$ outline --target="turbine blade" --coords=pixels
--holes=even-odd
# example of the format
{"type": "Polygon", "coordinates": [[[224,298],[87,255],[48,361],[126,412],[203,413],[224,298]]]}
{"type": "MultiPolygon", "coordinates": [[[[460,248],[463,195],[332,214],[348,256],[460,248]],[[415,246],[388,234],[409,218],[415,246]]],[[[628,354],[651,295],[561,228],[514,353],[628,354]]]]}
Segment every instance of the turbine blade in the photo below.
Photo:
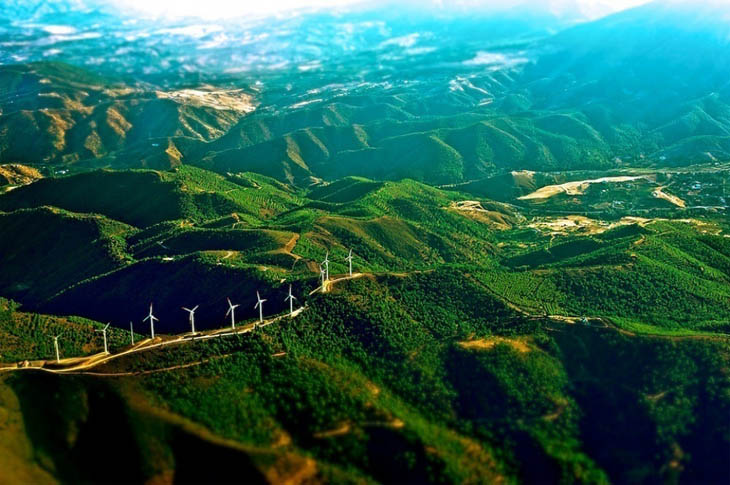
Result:
{"type": "Polygon", "coordinates": [[[196,305],[192,310],[192,312],[194,312],[198,309],[199,305],[196,305]]]}

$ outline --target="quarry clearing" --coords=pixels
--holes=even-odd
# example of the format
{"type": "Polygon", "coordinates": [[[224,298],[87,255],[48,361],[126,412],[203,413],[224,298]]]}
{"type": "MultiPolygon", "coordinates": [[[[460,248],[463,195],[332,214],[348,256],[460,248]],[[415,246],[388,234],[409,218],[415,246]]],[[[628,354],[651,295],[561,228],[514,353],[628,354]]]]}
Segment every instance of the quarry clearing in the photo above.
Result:
{"type": "Polygon", "coordinates": [[[597,235],[617,227],[635,224],[645,225],[652,220],[634,217],[624,217],[618,221],[611,222],[600,220],[578,215],[569,215],[562,217],[558,217],[542,218],[529,224],[528,227],[544,232],[550,235],[565,235],[575,233],[585,235],[597,235]]]}
{"type": "Polygon", "coordinates": [[[575,195],[582,195],[588,188],[591,184],[608,183],[620,183],[629,182],[641,179],[647,179],[647,176],[643,175],[641,176],[626,176],[604,177],[596,179],[568,182],[562,184],[550,185],[542,187],[532,193],[519,197],[518,200],[546,200],[558,194],[575,195]]]}

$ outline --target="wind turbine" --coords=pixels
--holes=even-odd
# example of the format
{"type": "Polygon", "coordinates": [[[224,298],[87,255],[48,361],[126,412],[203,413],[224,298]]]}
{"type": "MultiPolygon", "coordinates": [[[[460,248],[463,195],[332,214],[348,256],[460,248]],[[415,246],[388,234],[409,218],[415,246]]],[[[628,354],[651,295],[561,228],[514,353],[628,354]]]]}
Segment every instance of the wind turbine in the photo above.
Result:
{"type": "Polygon", "coordinates": [[[329,280],[329,260],[328,258],[329,252],[327,251],[325,258],[322,264],[324,264],[325,268],[325,279],[328,280],[329,280]]]}
{"type": "Polygon", "coordinates": [[[285,298],[285,302],[288,301],[290,302],[290,315],[293,315],[293,306],[294,300],[298,299],[292,295],[292,286],[290,283],[289,288],[288,296],[285,298]]]}
{"type": "Polygon", "coordinates": [[[346,263],[347,261],[349,265],[349,276],[352,277],[352,266],[353,256],[352,249],[350,249],[349,252],[348,256],[345,259],[346,263]]]}
{"type": "Polygon", "coordinates": [[[263,324],[263,303],[267,301],[266,299],[261,299],[259,292],[257,290],[257,302],[254,308],[254,309],[258,308],[259,310],[260,317],[259,321],[263,324]]]}
{"type": "Polygon", "coordinates": [[[103,333],[104,345],[104,352],[105,354],[109,354],[108,350],[107,341],[107,329],[109,328],[110,324],[109,322],[103,329],[99,330],[100,329],[95,330],[95,332],[101,332],[103,333]]]}
{"type": "Polygon", "coordinates": [[[153,306],[151,302],[148,316],[142,321],[144,322],[148,320],[150,321],[151,333],[151,338],[153,339],[155,338],[154,327],[154,323],[155,321],[159,321],[159,319],[153,315],[153,306]]]}
{"type": "Polygon", "coordinates": [[[189,321],[191,325],[191,328],[192,334],[196,334],[194,314],[197,309],[200,305],[196,305],[193,309],[189,309],[185,307],[181,308],[189,313],[189,321]]]}
{"type": "Polygon", "coordinates": [[[238,304],[234,305],[231,302],[230,298],[227,298],[227,300],[229,307],[228,311],[226,312],[226,316],[231,315],[231,323],[232,329],[235,329],[235,308],[236,308],[241,305],[238,304]]]}
{"type": "Polygon", "coordinates": [[[56,356],[57,364],[60,364],[60,354],[59,349],[58,340],[61,335],[62,334],[56,335],[58,336],[53,337],[56,356]]]}

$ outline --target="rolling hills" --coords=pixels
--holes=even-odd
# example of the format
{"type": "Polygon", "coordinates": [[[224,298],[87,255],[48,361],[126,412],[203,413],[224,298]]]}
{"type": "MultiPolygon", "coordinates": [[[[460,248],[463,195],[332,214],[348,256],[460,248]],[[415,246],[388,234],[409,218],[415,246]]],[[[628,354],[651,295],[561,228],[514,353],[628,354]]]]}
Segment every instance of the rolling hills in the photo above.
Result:
{"type": "MultiPolygon", "coordinates": [[[[180,307],[197,305],[197,330],[229,328],[226,297],[240,305],[235,314],[240,328],[257,319],[256,290],[265,298],[264,318],[289,312],[285,297],[290,285],[304,311],[249,333],[204,340],[185,339],[164,349],[153,346],[62,377],[13,366],[0,375],[0,406],[14,423],[59,421],[78,432],[63,440],[43,427],[15,425],[2,430],[0,446],[19,477],[53,477],[62,480],[96,480],[104,469],[78,465],[97,456],[97,424],[112,419],[122,424],[106,431],[131,445],[111,463],[124,459],[126,480],[200,478],[200,468],[186,464],[192,454],[236,461],[235,472],[226,465],[207,477],[224,481],[241,474],[258,481],[393,482],[415,477],[424,482],[502,481],[599,482],[646,479],[721,480],[726,470],[715,458],[728,448],[721,417],[730,404],[725,400],[730,266],[726,220],[709,212],[700,220],[624,217],[618,221],[536,214],[541,205],[524,208],[410,180],[386,181],[349,177],[303,189],[250,173],[220,174],[185,165],[168,171],[106,170],[42,179],[0,195],[0,222],[14,238],[3,238],[1,292],[22,304],[4,301],[0,314],[3,360],[53,368],[52,337],[61,333],[62,357],[71,359],[100,352],[99,321],[113,323],[109,347],[114,354],[130,349],[129,322],[142,343],[150,327],[141,321],[153,302],[158,335],[188,333],[187,315],[180,307]],[[318,293],[320,263],[329,250],[333,280],[348,272],[343,257],[354,248],[356,279],[334,282],[326,294],[318,293]],[[60,414],[43,414],[33,395],[56,388],[60,414]],[[60,404],[86,402],[71,413],[60,404]]],[[[520,194],[563,180],[556,176],[511,174],[520,194]]]]}
{"type": "MultiPolygon", "coordinates": [[[[3,227],[25,240],[5,240],[2,286],[4,294],[45,312],[81,315],[123,326],[139,317],[150,300],[159,302],[164,328],[173,332],[184,324],[173,302],[202,303],[201,317],[218,326],[226,297],[237,297],[247,305],[258,289],[281,295],[288,281],[302,290],[314,287],[319,276],[318,264],[329,250],[333,274],[346,272],[346,252],[354,248],[360,270],[382,274],[430,270],[441,265],[483,268],[474,273],[499,295],[503,284],[512,285],[505,298],[532,313],[542,313],[546,306],[574,315],[611,316],[668,330],[727,331],[722,318],[729,310],[726,305],[729,261],[723,220],[626,218],[613,222],[556,216],[538,216],[540,205],[524,209],[483,199],[471,200],[456,188],[442,190],[411,180],[384,183],[354,176],[304,190],[249,173],[220,175],[190,166],[166,171],[97,171],[56,178],[45,178],[0,196],[3,227]],[[518,289],[524,284],[527,292],[535,284],[551,289],[543,303],[518,289]],[[671,308],[693,309],[691,316],[671,317],[671,308]],[[26,262],[35,262],[29,272],[26,262]]],[[[515,174],[512,179],[528,190],[555,179],[515,174]]],[[[255,314],[251,307],[240,316],[255,314]]],[[[269,308],[282,309],[281,301],[269,308]]]]}

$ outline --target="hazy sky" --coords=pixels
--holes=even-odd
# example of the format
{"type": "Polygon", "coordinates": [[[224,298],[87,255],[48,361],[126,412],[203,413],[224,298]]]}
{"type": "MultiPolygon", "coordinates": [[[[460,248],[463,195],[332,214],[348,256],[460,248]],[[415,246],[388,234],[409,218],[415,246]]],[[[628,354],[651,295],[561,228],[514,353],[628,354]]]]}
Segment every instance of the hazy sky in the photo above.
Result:
{"type": "MultiPolygon", "coordinates": [[[[174,17],[189,16],[209,19],[226,18],[236,16],[277,14],[301,8],[323,8],[359,4],[372,4],[374,1],[352,0],[106,0],[122,8],[132,8],[147,15],[174,17]]],[[[461,7],[470,6],[507,7],[527,3],[536,4],[563,15],[574,15],[573,11],[581,13],[590,18],[603,15],[647,2],[649,0],[401,0],[401,3],[421,6],[430,3],[438,7],[447,8],[453,6],[461,7]]]]}

